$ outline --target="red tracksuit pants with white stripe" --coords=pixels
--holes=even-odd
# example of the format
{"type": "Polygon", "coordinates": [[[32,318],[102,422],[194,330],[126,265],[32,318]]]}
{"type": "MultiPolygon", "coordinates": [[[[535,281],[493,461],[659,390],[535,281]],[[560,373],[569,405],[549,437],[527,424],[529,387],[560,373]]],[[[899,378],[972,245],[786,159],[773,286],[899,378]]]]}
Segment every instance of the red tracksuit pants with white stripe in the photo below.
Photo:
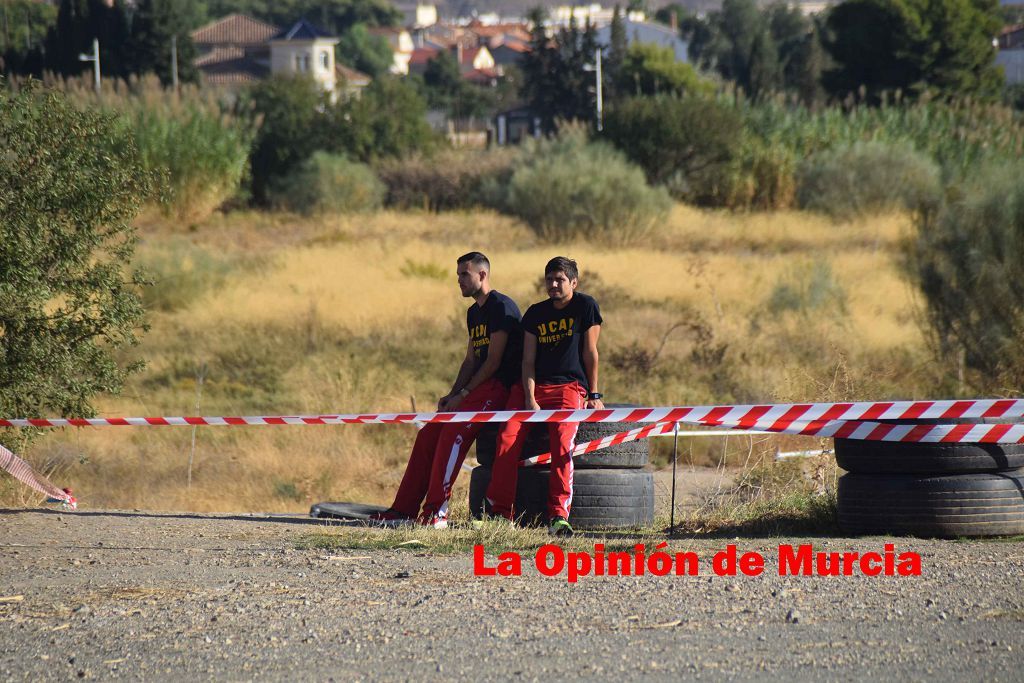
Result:
{"type": "MultiPolygon", "coordinates": [[[[429,423],[419,430],[402,481],[392,505],[393,510],[413,518],[422,510],[421,519],[428,520],[435,516],[442,519],[447,518],[449,500],[453,486],[469,448],[477,436],[481,423],[429,423]]],[[[497,379],[490,379],[477,387],[462,400],[458,407],[458,411],[490,411],[503,409],[510,391],[497,379]]]]}
{"type": "MultiPolygon", "coordinates": [[[[491,481],[486,495],[494,514],[514,519],[514,504],[520,457],[530,430],[520,421],[511,421],[506,423],[499,434],[491,481]]],[[[578,426],[576,422],[548,423],[551,458],[547,510],[549,518],[560,517],[568,518],[572,502],[573,480],[573,465],[572,458],[578,426]]],[[[586,391],[578,381],[566,384],[536,385],[535,397],[541,409],[579,409],[584,407],[586,402],[586,391]]],[[[524,408],[525,398],[522,386],[518,385],[512,388],[505,410],[520,410],[524,408]]]]}

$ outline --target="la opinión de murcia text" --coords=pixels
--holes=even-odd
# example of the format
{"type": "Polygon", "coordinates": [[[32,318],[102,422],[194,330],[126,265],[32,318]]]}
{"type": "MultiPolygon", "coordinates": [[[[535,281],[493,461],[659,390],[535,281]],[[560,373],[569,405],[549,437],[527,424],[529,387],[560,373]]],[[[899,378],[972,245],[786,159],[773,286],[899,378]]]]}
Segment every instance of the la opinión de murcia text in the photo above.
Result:
{"type": "MultiPolygon", "coordinates": [[[[541,575],[549,577],[564,576],[567,582],[574,583],[583,578],[629,576],[699,576],[708,572],[706,566],[703,572],[698,552],[670,552],[666,542],[661,542],[650,553],[644,544],[636,544],[632,550],[607,551],[604,544],[595,544],[593,551],[569,551],[557,545],[549,544],[541,546],[532,557],[532,564],[541,575]]],[[[776,570],[779,576],[827,577],[850,576],[920,576],[922,571],[921,555],[911,551],[897,552],[893,543],[886,543],[880,552],[833,552],[815,551],[811,544],[778,545],[776,570]]],[[[710,573],[717,576],[759,576],[769,570],[764,555],[755,551],[740,552],[735,545],[731,544],[710,556],[710,573]]],[[[515,552],[502,552],[492,559],[488,558],[484,546],[477,544],[473,550],[473,573],[477,576],[513,577],[523,575],[523,556],[515,552]]]]}

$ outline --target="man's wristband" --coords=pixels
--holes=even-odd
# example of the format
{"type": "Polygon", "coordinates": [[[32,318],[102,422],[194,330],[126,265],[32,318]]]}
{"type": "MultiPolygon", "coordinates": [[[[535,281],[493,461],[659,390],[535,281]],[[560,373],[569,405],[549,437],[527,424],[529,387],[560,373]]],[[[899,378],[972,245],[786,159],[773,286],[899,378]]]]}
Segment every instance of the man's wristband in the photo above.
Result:
{"type": "Polygon", "coordinates": [[[598,392],[590,392],[587,396],[587,400],[598,400],[603,399],[603,394],[598,392]]]}

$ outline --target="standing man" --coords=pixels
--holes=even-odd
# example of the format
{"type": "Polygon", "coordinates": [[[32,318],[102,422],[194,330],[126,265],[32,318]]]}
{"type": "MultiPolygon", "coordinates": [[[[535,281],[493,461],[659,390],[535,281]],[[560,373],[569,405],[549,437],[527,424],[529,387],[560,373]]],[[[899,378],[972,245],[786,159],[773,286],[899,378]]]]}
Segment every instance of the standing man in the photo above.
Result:
{"type": "MultiPolygon", "coordinates": [[[[515,302],[491,287],[489,260],[481,252],[470,252],[457,259],[458,283],[463,297],[472,298],[476,302],[467,309],[468,344],[465,357],[450,392],[438,401],[438,411],[490,411],[504,409],[511,386],[519,384],[522,348],[521,314],[515,302]]],[[[400,486],[390,509],[371,517],[372,521],[384,526],[396,526],[416,522],[437,528],[447,528],[448,505],[452,488],[467,452],[481,427],[480,423],[429,423],[419,431],[400,486]]]]}
{"type": "MultiPolygon", "coordinates": [[[[558,409],[603,408],[602,394],[598,392],[598,341],[602,319],[597,302],[590,296],[577,292],[578,271],[576,262],[565,257],[555,257],[545,266],[545,281],[549,299],[530,306],[522,320],[524,333],[522,371],[522,383],[512,389],[506,409],[558,409]]],[[[568,521],[572,501],[573,479],[572,455],[578,423],[549,423],[551,457],[548,502],[549,534],[568,537],[573,533],[568,521]]],[[[520,455],[528,434],[520,420],[506,423],[500,434],[487,497],[492,513],[512,519],[520,455]]]]}

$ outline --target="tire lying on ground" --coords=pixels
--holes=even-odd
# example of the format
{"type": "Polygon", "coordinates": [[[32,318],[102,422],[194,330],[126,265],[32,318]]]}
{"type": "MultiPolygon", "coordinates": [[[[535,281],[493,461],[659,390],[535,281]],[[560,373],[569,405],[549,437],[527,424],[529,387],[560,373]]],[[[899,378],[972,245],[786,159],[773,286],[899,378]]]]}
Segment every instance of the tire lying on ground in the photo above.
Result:
{"type": "MultiPolygon", "coordinates": [[[[612,528],[628,528],[648,525],[653,521],[654,499],[653,473],[644,471],[623,469],[589,469],[574,471],[574,490],[569,522],[577,529],[612,528]]],[[[516,512],[525,524],[543,524],[546,520],[546,506],[550,473],[549,468],[520,468],[517,481],[516,512]]],[[[479,466],[472,471],[469,494],[471,511],[475,517],[479,517],[483,509],[485,493],[491,478],[490,467],[479,466]]]]}
{"type": "MultiPolygon", "coordinates": [[[[640,468],[647,464],[649,459],[649,443],[644,439],[617,445],[582,455],[574,459],[575,469],[612,468],[640,468]]],[[[623,423],[591,422],[579,424],[576,440],[578,444],[612,435],[641,426],[635,423],[623,423]]],[[[496,438],[501,425],[496,422],[483,425],[476,439],[476,456],[479,464],[489,467],[493,466],[496,450],[496,438]]],[[[548,425],[543,423],[535,423],[526,427],[530,431],[520,459],[527,459],[550,451],[548,425]]],[[[606,408],[627,408],[638,407],[632,404],[606,404],[606,408]]]]}
{"type": "MultiPolygon", "coordinates": [[[[1024,467],[1024,444],[912,443],[871,441],[848,439],[834,439],[837,465],[844,471],[858,473],[972,473],[995,472],[1024,467]]],[[[1020,419],[993,418],[959,419],[927,419],[907,421],[885,422],[897,424],[995,424],[1020,422],[1020,419]]]]}
{"type": "Polygon", "coordinates": [[[347,520],[367,520],[371,514],[385,512],[388,508],[384,506],[347,502],[321,502],[311,506],[310,516],[314,518],[342,519],[347,520]]]}
{"type": "Polygon", "coordinates": [[[903,534],[927,537],[945,537],[1015,535],[1024,533],[1024,468],[1007,472],[952,475],[872,474],[849,473],[841,477],[838,484],[838,524],[843,531],[858,534],[903,534]]]}

